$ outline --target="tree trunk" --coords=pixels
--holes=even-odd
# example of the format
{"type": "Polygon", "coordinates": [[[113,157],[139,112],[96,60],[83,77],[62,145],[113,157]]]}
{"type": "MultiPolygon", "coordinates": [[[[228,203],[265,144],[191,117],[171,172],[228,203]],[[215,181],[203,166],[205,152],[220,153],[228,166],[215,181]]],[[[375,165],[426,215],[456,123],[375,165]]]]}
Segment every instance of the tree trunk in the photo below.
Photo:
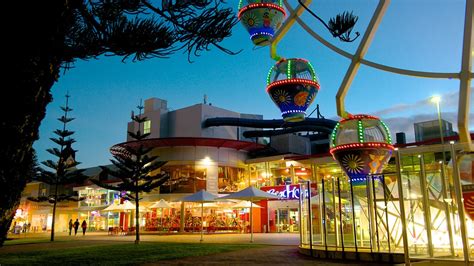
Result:
{"type": "Polygon", "coordinates": [[[139,244],[140,240],[139,229],[140,225],[139,224],[139,192],[136,192],[136,196],[135,200],[136,204],[136,215],[135,220],[136,218],[136,226],[135,224],[136,230],[136,237],[135,244],[139,244]]]}
{"type": "Polygon", "coordinates": [[[14,1],[9,4],[18,6],[14,10],[21,10],[22,16],[22,22],[10,22],[16,26],[7,27],[5,34],[9,40],[6,44],[5,64],[7,67],[4,82],[10,87],[4,87],[2,91],[0,112],[1,116],[0,125],[2,132],[0,156],[0,247],[3,245],[16,210],[20,202],[21,194],[26,184],[31,163],[33,142],[38,139],[38,130],[42,119],[44,118],[47,104],[52,100],[50,90],[59,75],[61,60],[53,50],[58,49],[58,43],[64,43],[64,25],[61,21],[64,11],[64,3],[59,1],[32,1],[26,4],[21,1],[14,1]]]}
{"type": "Polygon", "coordinates": [[[55,221],[56,215],[55,217],[56,211],[57,200],[58,190],[58,183],[56,183],[55,186],[54,202],[53,207],[52,221],[51,232],[51,240],[49,241],[54,241],[55,229],[55,221]]]}
{"type": "MultiPolygon", "coordinates": [[[[29,177],[28,169],[31,169],[32,147],[33,143],[38,137],[38,131],[41,121],[45,115],[46,106],[51,100],[50,89],[55,80],[55,74],[51,73],[52,65],[48,64],[44,67],[47,71],[36,69],[41,78],[35,79],[32,74],[29,78],[26,76],[16,84],[10,99],[15,99],[20,107],[10,112],[8,118],[2,111],[2,141],[0,155],[1,168],[0,171],[0,247],[2,246],[16,210],[20,202],[21,194],[29,177]],[[29,80],[31,84],[24,84],[29,80]],[[21,88],[21,83],[26,86],[21,88]]],[[[55,71],[59,71],[59,66],[57,66],[55,71]]]]}
{"type": "Polygon", "coordinates": [[[56,205],[58,203],[54,202],[53,207],[52,221],[51,232],[51,237],[50,241],[54,241],[55,231],[55,221],[56,205]]]}

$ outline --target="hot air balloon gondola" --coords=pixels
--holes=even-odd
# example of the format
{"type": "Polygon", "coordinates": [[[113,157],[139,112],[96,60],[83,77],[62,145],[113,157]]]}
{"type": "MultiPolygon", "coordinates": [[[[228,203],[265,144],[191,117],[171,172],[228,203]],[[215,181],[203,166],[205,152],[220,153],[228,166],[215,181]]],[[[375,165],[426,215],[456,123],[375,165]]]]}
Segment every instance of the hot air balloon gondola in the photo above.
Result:
{"type": "Polygon", "coordinates": [[[292,59],[282,59],[270,69],[267,79],[267,92],[281,111],[283,119],[288,122],[296,122],[304,120],[307,108],[313,102],[320,87],[315,71],[310,62],[303,59],[290,58],[292,59]]]}
{"type": "Polygon", "coordinates": [[[261,46],[265,46],[270,44],[274,34],[280,27],[285,16],[286,16],[285,11],[282,6],[282,2],[279,0],[241,0],[239,3],[239,7],[238,18],[250,34],[250,38],[255,45],[261,46]]]}
{"type": "Polygon", "coordinates": [[[378,117],[367,115],[351,115],[337,123],[331,135],[330,146],[330,152],[340,165],[353,183],[361,182],[365,182],[367,175],[379,175],[390,158],[394,148],[391,143],[391,136],[388,128],[378,117]]]}

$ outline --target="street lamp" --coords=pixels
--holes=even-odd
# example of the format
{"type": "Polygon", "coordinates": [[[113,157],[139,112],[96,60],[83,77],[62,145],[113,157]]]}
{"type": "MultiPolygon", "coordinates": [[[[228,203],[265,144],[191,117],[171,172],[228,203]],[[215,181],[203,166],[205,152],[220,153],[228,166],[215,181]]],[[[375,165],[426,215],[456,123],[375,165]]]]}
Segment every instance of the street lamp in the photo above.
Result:
{"type": "Polygon", "coordinates": [[[444,169],[446,161],[446,157],[444,149],[444,140],[442,123],[440,107],[441,97],[439,96],[432,96],[430,101],[436,104],[438,117],[440,135],[442,148],[442,162],[440,162],[441,170],[442,189],[442,193],[445,203],[445,210],[446,214],[447,228],[449,235],[450,246],[451,252],[454,256],[454,248],[452,228],[453,228],[451,222],[450,213],[453,213],[453,221],[455,221],[452,203],[452,198],[448,198],[448,190],[452,192],[451,187],[448,177],[447,179],[446,177],[444,169]]]}
{"type": "MultiPolygon", "coordinates": [[[[442,126],[442,122],[440,108],[441,97],[439,96],[432,96],[431,98],[431,102],[435,103],[437,108],[438,119],[441,142],[443,149],[443,155],[444,153],[444,139],[442,126]]],[[[443,163],[445,163],[444,161],[443,163]]]]}

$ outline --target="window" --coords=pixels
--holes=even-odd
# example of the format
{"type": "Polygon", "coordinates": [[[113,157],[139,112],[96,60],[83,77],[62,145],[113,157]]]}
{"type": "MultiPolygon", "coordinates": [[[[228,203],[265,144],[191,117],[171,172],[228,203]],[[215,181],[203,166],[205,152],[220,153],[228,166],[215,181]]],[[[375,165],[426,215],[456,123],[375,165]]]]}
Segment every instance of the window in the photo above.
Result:
{"type": "Polygon", "coordinates": [[[206,189],[206,183],[207,169],[203,167],[199,167],[192,164],[186,165],[179,165],[165,166],[160,169],[169,174],[170,178],[162,185],[160,187],[160,193],[194,193],[202,189],[206,189]]]}
{"type": "Polygon", "coordinates": [[[151,120],[148,120],[144,122],[144,132],[142,133],[147,134],[151,132],[151,120]]]}
{"type": "Polygon", "coordinates": [[[248,186],[248,176],[246,176],[243,168],[239,168],[223,166],[218,166],[218,187],[219,193],[236,192],[248,186]]]}

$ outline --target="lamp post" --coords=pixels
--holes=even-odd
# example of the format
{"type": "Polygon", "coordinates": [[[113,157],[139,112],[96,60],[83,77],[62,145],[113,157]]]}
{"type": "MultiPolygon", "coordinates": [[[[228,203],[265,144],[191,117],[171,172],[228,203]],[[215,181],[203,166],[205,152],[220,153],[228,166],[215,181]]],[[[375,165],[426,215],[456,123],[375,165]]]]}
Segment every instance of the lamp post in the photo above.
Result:
{"type": "MultiPolygon", "coordinates": [[[[438,122],[439,126],[439,130],[441,142],[443,149],[443,156],[444,154],[444,138],[441,115],[440,107],[441,97],[439,96],[432,96],[431,98],[431,102],[435,103],[437,108],[438,122]]],[[[445,163],[444,161],[443,163],[445,163]]]]}
{"type": "Polygon", "coordinates": [[[446,179],[446,177],[444,169],[446,161],[446,157],[444,147],[444,138],[440,108],[441,96],[434,96],[431,98],[431,102],[436,103],[438,117],[439,131],[441,140],[442,152],[442,163],[440,162],[441,171],[442,189],[442,193],[445,203],[445,209],[447,225],[447,229],[449,236],[450,247],[451,255],[455,256],[454,255],[455,251],[454,250],[453,233],[452,231],[451,212],[454,217],[453,209],[451,204],[453,199],[448,197],[448,190],[451,191],[450,186],[449,178],[446,179]]]}

